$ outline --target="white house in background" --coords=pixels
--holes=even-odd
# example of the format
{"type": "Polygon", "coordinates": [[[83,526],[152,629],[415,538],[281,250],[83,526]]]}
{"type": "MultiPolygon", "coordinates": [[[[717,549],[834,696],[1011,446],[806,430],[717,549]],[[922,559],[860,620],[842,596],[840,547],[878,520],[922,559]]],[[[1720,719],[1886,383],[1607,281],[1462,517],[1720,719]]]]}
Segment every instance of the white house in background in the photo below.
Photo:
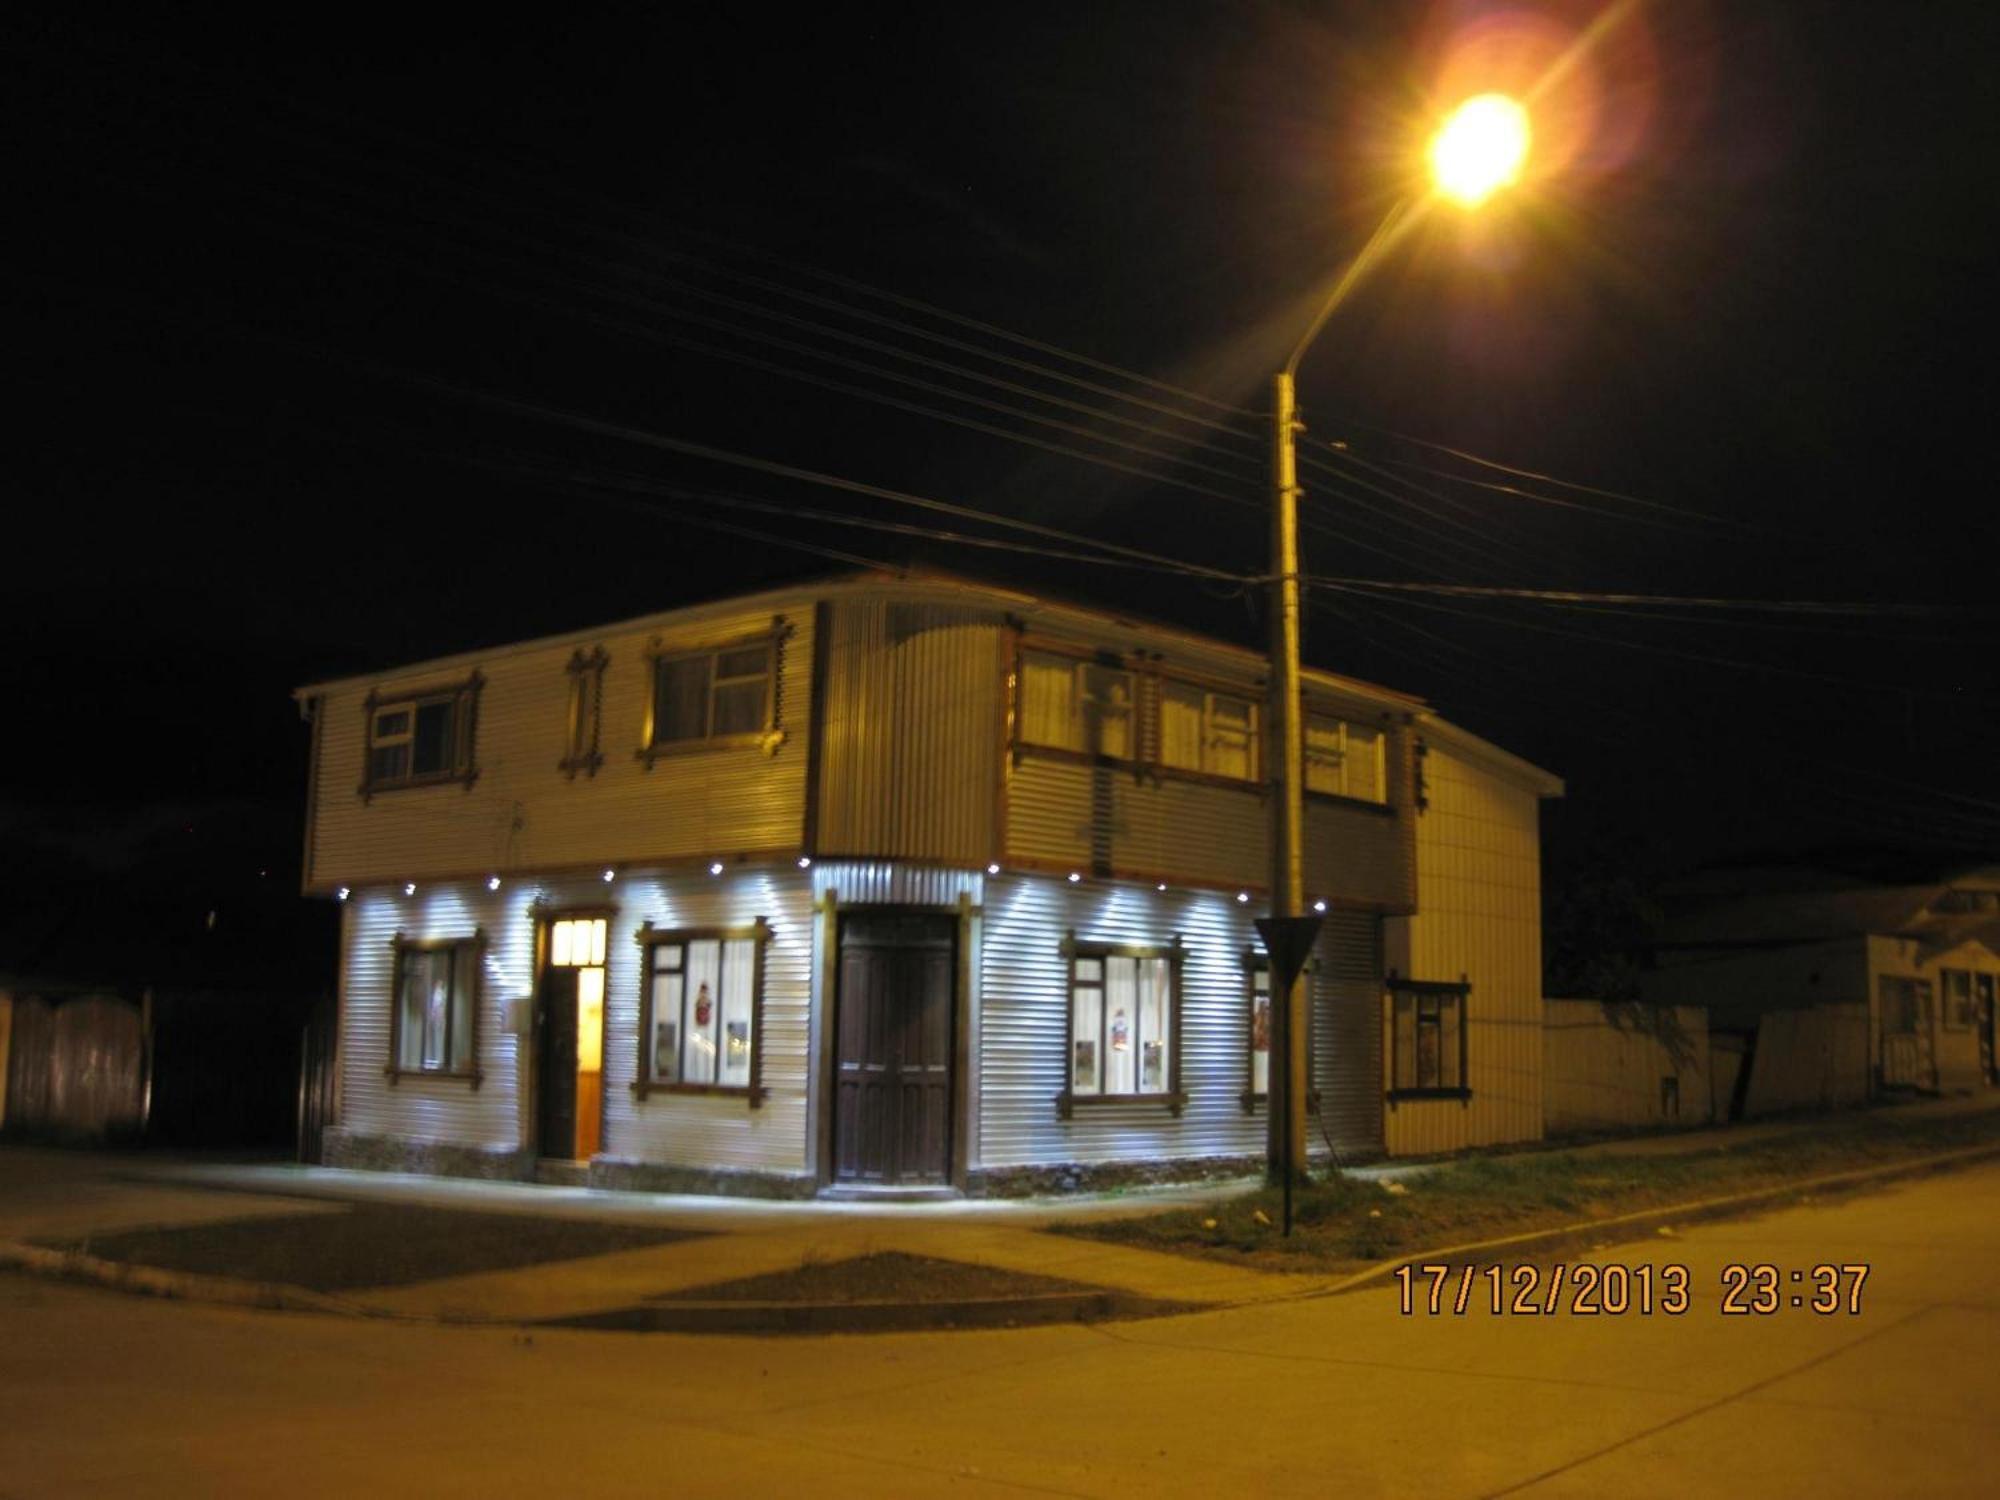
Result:
{"type": "MultiPolygon", "coordinates": [[[[313,738],[305,890],[342,900],[337,1096],[324,1156],[331,1163],[777,1195],[889,1188],[1008,1193],[1255,1168],[1264,1150],[1268,978],[1251,919],[1264,909],[1268,862],[1262,656],[1189,633],[946,576],[865,573],[301,688],[313,738]]],[[[1542,1133],[1538,800],[1561,793],[1557,779],[1439,719],[1417,698],[1325,672],[1306,674],[1309,899],[1327,914],[1310,977],[1318,1137],[1348,1159],[1530,1139],[1542,1133]]]]}
{"type": "Polygon", "coordinates": [[[1965,1092],[1995,1082],[1995,998],[2000,979],[2000,866],[1986,865],[1872,876],[1806,868],[1726,870],[1691,879],[1666,895],[1671,915],[1643,989],[1651,1002],[1706,1004],[1716,1040],[1735,1039],[1746,1061],[1734,1098],[1738,1115],[1860,1101],[1894,1091],[1965,1092]]]}

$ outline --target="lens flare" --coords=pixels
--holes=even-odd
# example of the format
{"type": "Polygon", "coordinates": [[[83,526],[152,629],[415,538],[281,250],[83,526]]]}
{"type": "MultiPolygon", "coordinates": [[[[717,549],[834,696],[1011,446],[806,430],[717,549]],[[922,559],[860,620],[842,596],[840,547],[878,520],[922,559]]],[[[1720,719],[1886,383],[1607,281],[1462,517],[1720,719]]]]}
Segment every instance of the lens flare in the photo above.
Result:
{"type": "Polygon", "coordinates": [[[1465,101],[1449,117],[1430,142],[1429,157],[1433,180],[1439,191],[1466,206],[1476,206],[1498,190],[1518,181],[1528,155],[1532,134],[1527,112],[1517,101],[1503,94],[1489,92],[1465,101]]]}

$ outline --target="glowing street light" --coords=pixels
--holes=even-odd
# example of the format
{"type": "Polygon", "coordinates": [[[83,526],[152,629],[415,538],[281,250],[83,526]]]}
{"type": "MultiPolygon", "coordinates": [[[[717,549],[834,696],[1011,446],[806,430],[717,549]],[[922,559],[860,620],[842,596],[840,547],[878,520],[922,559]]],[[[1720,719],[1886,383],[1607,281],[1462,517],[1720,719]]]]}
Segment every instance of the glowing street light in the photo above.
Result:
{"type": "MultiPolygon", "coordinates": [[[[1269,720],[1274,739],[1271,915],[1282,923],[1305,920],[1303,768],[1300,648],[1301,585],[1297,530],[1296,371],[1305,353],[1350,291],[1409,233],[1435,198],[1447,197],[1474,208],[1520,178],[1532,140],[1526,108],[1504,93],[1485,93],[1468,98],[1448,117],[1429,142],[1432,193],[1396,203],[1370,238],[1345,266],[1273,382],[1271,597],[1272,662],[1269,720]]],[[[1306,1160],[1306,1065],[1301,1039],[1306,1035],[1306,986],[1297,976],[1279,994],[1274,969],[1272,1065],[1268,1090],[1267,1170],[1283,1182],[1285,1231],[1290,1231],[1292,1182],[1298,1166],[1306,1160]]]]}
{"type": "Polygon", "coordinates": [[[1430,141],[1428,156],[1433,182],[1439,192],[1467,207],[1476,207],[1497,191],[1518,182],[1533,139],[1527,110],[1509,95],[1487,92],[1464,101],[1445,121],[1430,141]]]}

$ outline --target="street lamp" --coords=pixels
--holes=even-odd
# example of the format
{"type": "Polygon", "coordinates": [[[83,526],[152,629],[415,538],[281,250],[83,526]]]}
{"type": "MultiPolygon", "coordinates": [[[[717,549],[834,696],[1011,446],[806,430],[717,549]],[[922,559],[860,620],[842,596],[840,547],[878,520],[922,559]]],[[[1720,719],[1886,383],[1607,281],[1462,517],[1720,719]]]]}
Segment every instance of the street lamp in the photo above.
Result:
{"type": "Polygon", "coordinates": [[[1295,374],[1302,357],[1348,292],[1410,230],[1434,200],[1443,196],[1471,209],[1520,178],[1533,139],[1526,108],[1505,94],[1487,93],[1466,100],[1443,121],[1429,144],[1431,193],[1397,203],[1335,281],[1333,289],[1274,379],[1273,472],[1274,501],[1271,542],[1272,677],[1268,718],[1277,741],[1271,930],[1265,934],[1271,969],[1273,1067],[1269,1071],[1267,1167],[1284,1186],[1285,1231],[1290,1233],[1292,1181],[1306,1157],[1307,1058],[1294,1040],[1304,1036],[1307,1000],[1301,970],[1285,973],[1276,937],[1301,958],[1319,919],[1305,917],[1302,716],[1300,710],[1300,582],[1298,565],[1295,374]]]}

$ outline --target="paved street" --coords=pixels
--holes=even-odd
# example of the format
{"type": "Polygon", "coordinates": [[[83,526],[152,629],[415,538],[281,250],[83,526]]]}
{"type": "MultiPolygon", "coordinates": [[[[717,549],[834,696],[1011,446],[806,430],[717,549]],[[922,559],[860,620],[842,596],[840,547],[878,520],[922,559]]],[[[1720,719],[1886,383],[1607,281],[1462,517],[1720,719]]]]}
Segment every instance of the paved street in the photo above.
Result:
{"type": "Polygon", "coordinates": [[[2000,1165],[1986,1165],[1833,1203],[1799,1207],[1601,1252],[1597,1259],[1688,1265],[1694,1302],[1685,1316],[1402,1317],[1395,1289],[1112,1325],[979,1333],[762,1339],[506,1331],[239,1311],[0,1276],[0,1495],[720,1494],[769,1485],[828,1493],[1303,1494],[1384,1495],[1991,1495],[2000,1341],[2000,1165]],[[1735,1260],[1803,1269],[1824,1261],[1870,1263],[1860,1315],[1722,1316],[1719,1268],[1735,1260]]]}

